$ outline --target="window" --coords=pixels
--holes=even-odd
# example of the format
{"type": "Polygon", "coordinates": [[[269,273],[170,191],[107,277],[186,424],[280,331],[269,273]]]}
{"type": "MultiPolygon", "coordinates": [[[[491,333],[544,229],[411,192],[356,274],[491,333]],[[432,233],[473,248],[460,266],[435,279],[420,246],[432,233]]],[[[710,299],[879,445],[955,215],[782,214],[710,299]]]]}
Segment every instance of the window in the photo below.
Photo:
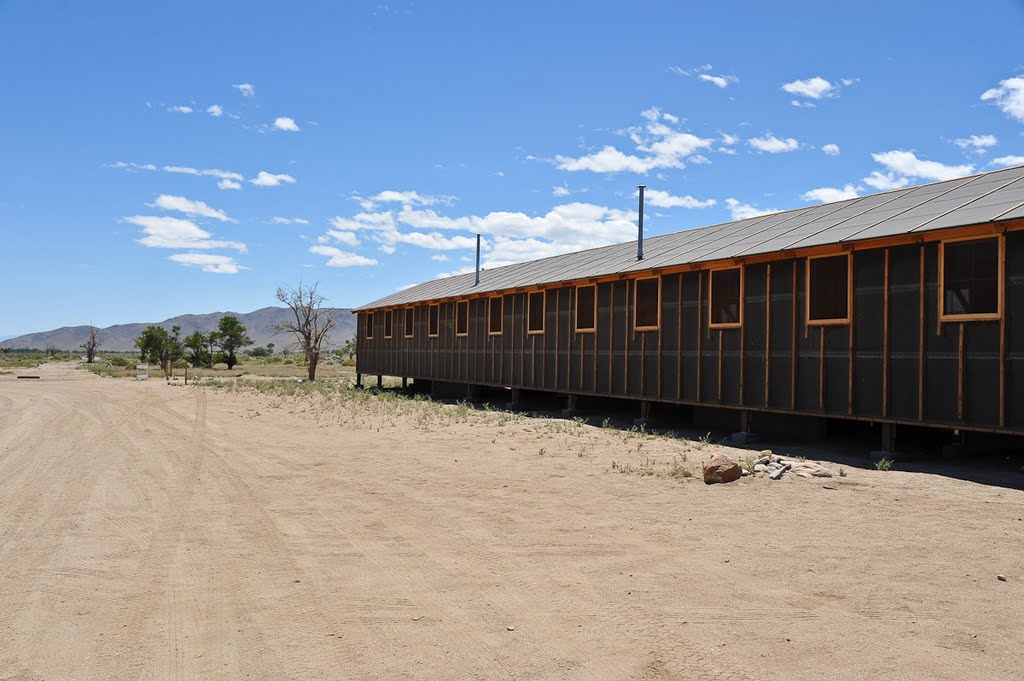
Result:
{"type": "Polygon", "coordinates": [[[742,326],[743,316],[742,312],[743,292],[743,267],[725,269],[711,270],[710,275],[709,296],[710,300],[709,311],[709,324],[711,328],[733,328],[742,326]]]}
{"type": "Polygon", "coordinates": [[[405,338],[412,338],[414,335],[415,313],[415,308],[409,307],[405,309],[404,314],[403,333],[405,338]]]}
{"type": "Polygon", "coordinates": [[[545,322],[545,313],[546,291],[536,291],[528,294],[528,334],[540,334],[544,332],[545,322]]]}
{"type": "Polygon", "coordinates": [[[658,330],[660,326],[661,292],[660,277],[637,279],[634,288],[634,330],[658,330]]]}
{"type": "Polygon", "coordinates": [[[387,310],[384,314],[384,339],[390,339],[393,334],[393,310],[387,310]]]}
{"type": "Polygon", "coordinates": [[[372,312],[366,313],[365,339],[373,339],[374,327],[374,313],[372,312]]]}
{"type": "Polygon", "coordinates": [[[502,334],[503,326],[503,303],[504,297],[493,297],[488,299],[488,331],[489,335],[498,335],[502,334]]]}
{"type": "Polygon", "coordinates": [[[430,305],[428,313],[428,337],[439,337],[439,305],[430,305]]]}
{"type": "Polygon", "coordinates": [[[591,332],[596,330],[596,285],[590,285],[588,286],[580,286],[576,288],[576,332],[591,332]]]}
{"type": "Polygon", "coordinates": [[[1002,278],[1001,255],[1002,241],[1000,237],[983,238],[940,242],[941,299],[940,317],[945,320],[996,319],[1001,315],[1001,288],[1002,278]]]}
{"type": "Polygon", "coordinates": [[[852,297],[852,277],[851,258],[849,254],[808,258],[807,265],[807,324],[826,325],[824,324],[848,324],[850,320],[852,297]]]}
{"type": "Polygon", "coordinates": [[[456,336],[467,336],[469,331],[469,301],[458,301],[456,304],[456,336]]]}

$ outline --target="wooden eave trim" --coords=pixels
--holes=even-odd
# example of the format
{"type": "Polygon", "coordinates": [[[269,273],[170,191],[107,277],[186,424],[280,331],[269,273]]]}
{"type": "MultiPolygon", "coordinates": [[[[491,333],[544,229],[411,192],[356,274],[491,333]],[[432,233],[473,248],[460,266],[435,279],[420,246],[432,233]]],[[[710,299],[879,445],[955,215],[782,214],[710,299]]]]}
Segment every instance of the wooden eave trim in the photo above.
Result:
{"type": "MultiPolygon", "coordinates": [[[[690,271],[700,271],[733,266],[740,263],[746,266],[763,263],[846,253],[912,244],[947,241],[960,238],[965,239],[996,235],[1024,230],[1024,218],[994,223],[989,223],[918,233],[910,233],[873,239],[778,251],[742,257],[733,257],[701,262],[683,264],[649,270],[603,275],[599,277],[585,277],[524,287],[519,287],[420,301],[412,305],[430,305],[460,300],[552,289],[576,285],[578,282],[603,283],[628,279],[653,278],[650,272],[659,272],[661,276],[690,271]]],[[[353,313],[364,314],[391,309],[406,307],[408,302],[395,305],[361,309],[353,313]]]]}

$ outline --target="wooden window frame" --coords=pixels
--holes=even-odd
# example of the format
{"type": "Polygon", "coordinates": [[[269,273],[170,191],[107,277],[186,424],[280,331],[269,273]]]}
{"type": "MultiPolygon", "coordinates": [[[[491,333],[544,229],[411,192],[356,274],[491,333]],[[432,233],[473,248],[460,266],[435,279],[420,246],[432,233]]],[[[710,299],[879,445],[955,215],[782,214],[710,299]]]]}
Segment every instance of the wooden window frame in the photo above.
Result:
{"type": "Polygon", "coordinates": [[[404,309],[403,326],[403,337],[407,339],[415,337],[415,315],[416,307],[407,307],[404,309]],[[412,324],[409,324],[411,315],[412,320],[412,324]]]}
{"type": "Polygon", "coordinates": [[[708,287],[708,326],[712,329],[722,329],[741,328],[744,322],[745,284],[745,265],[741,265],[713,268],[709,270],[708,287]],[[714,299],[712,294],[713,288],[714,272],[729,271],[731,270],[739,270],[740,277],[739,284],[739,303],[738,307],[739,317],[739,322],[716,323],[712,321],[713,311],[712,303],[714,299]]]}
{"type": "Polygon", "coordinates": [[[389,309],[384,311],[384,334],[383,336],[385,340],[389,340],[393,338],[394,324],[394,311],[389,309]],[[389,331],[389,316],[390,318],[390,334],[389,331]]]}
{"type": "Polygon", "coordinates": [[[366,321],[364,331],[364,338],[368,340],[374,340],[374,312],[367,312],[366,315],[366,321]]]}
{"type": "Polygon", "coordinates": [[[437,338],[440,334],[440,304],[428,305],[428,317],[427,322],[428,338],[437,338]],[[431,333],[430,328],[431,317],[434,313],[436,309],[437,317],[437,326],[435,331],[431,333]]]}
{"type": "Polygon", "coordinates": [[[634,279],[633,289],[633,331],[660,331],[662,316],[662,276],[654,276],[652,277],[640,277],[634,279]],[[636,321],[638,307],[637,302],[637,298],[639,287],[639,282],[653,279],[658,281],[657,306],[657,324],[653,326],[637,326],[636,321]]]}
{"type": "Polygon", "coordinates": [[[470,323],[470,300],[462,300],[460,301],[455,301],[455,310],[454,329],[456,337],[466,337],[469,335],[470,323]],[[459,305],[465,305],[465,331],[460,333],[458,330],[459,326],[459,305]]]}
{"type": "Polygon", "coordinates": [[[504,315],[504,296],[493,296],[488,298],[487,317],[487,322],[488,336],[498,336],[503,335],[504,315]],[[501,307],[499,316],[501,328],[495,332],[491,327],[492,313],[492,307],[495,303],[496,300],[501,307]]]}
{"type": "Polygon", "coordinates": [[[542,335],[545,333],[546,321],[546,288],[540,290],[527,293],[527,314],[526,321],[527,335],[542,335]],[[542,298],[542,306],[543,312],[541,316],[541,328],[538,330],[530,329],[532,299],[535,294],[541,294],[542,298]]]}
{"type": "Polygon", "coordinates": [[[939,241],[938,256],[938,318],[940,323],[972,321],[989,321],[1002,319],[1004,308],[1005,264],[1005,238],[1003,233],[989,236],[973,236],[944,239],[939,241]],[[944,310],[945,294],[945,274],[944,265],[945,261],[944,252],[946,243],[987,240],[985,239],[997,239],[997,312],[990,313],[946,314],[944,310]]]}
{"type": "Polygon", "coordinates": [[[853,281],[853,253],[848,251],[810,256],[806,257],[805,264],[805,321],[807,326],[827,326],[850,325],[852,320],[854,296],[853,281]],[[811,261],[820,259],[842,257],[847,257],[847,314],[845,318],[822,319],[810,319],[811,297],[811,261]]]}
{"type": "Polygon", "coordinates": [[[585,284],[575,286],[575,314],[574,319],[575,333],[596,333],[597,328],[598,308],[598,293],[596,284],[585,284]],[[580,320],[579,313],[579,296],[580,290],[586,288],[593,289],[593,318],[591,326],[582,328],[578,325],[580,320]]]}

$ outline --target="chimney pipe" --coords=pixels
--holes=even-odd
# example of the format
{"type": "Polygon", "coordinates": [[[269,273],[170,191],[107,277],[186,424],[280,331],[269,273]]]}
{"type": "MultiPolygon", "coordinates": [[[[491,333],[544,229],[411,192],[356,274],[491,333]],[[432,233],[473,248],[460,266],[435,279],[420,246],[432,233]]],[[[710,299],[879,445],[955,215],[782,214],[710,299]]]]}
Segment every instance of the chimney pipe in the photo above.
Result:
{"type": "Polygon", "coordinates": [[[474,286],[479,285],[480,281],[480,262],[481,240],[481,235],[478,233],[476,236],[476,267],[475,282],[474,286]]]}
{"type": "Polygon", "coordinates": [[[644,204],[644,195],[645,185],[638,185],[637,187],[639,191],[639,212],[638,227],[637,250],[637,261],[643,260],[644,256],[643,251],[643,226],[644,204]]]}

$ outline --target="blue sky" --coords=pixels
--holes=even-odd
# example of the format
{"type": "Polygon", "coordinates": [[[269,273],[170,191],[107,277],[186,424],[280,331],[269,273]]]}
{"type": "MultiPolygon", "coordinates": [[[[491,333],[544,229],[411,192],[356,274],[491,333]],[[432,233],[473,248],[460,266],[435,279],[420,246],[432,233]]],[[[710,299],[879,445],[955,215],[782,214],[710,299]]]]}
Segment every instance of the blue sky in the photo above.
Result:
{"type": "Polygon", "coordinates": [[[634,238],[637,183],[648,185],[647,228],[657,234],[1024,162],[1024,55],[1019,48],[1024,15],[1022,2],[865,2],[854,13],[834,3],[677,2],[441,3],[45,2],[0,0],[0,286],[0,337],[67,325],[153,321],[188,312],[246,311],[273,304],[277,285],[318,281],[333,305],[354,307],[419,281],[471,267],[473,233],[484,233],[484,262],[489,266],[634,238]]]}

